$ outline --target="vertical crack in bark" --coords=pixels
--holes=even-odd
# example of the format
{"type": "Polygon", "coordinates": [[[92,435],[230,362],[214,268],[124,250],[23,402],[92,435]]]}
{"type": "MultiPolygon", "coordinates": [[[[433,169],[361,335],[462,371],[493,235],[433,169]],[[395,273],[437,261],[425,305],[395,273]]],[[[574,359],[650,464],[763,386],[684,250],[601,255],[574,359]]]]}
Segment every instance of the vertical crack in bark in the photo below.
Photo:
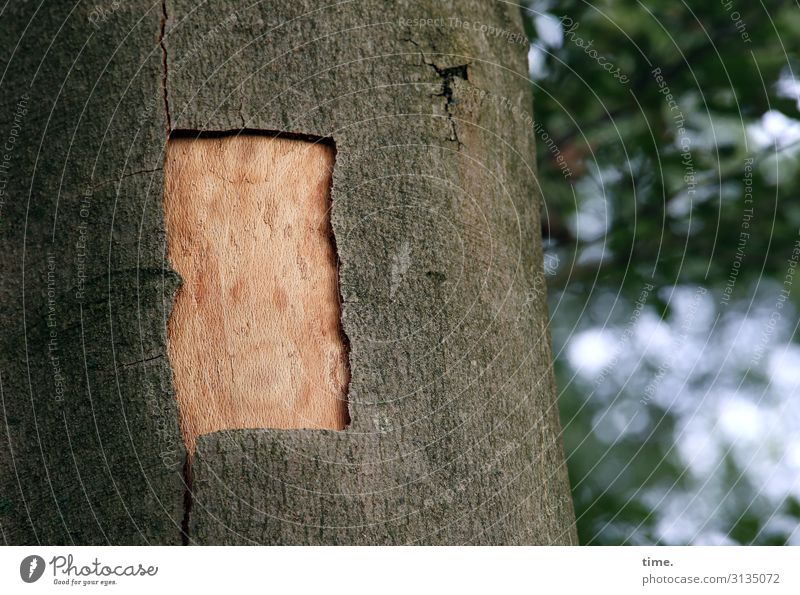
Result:
{"type": "Polygon", "coordinates": [[[181,537],[182,545],[190,545],[189,529],[190,517],[193,503],[192,494],[192,487],[191,454],[187,451],[184,463],[183,472],[183,476],[185,487],[183,502],[184,512],[181,524],[181,537]]]}
{"type": "Polygon", "coordinates": [[[447,68],[440,68],[432,63],[428,63],[437,73],[442,79],[442,91],[434,96],[445,98],[445,110],[452,134],[450,140],[457,142],[459,149],[463,146],[459,138],[455,119],[451,109],[456,102],[454,98],[453,83],[455,77],[468,81],[468,65],[465,64],[447,68]]]}
{"type": "MultiPolygon", "coordinates": [[[[162,57],[162,73],[161,80],[166,122],[167,139],[169,139],[172,129],[171,117],[168,92],[168,59],[165,41],[168,14],[166,4],[167,0],[161,0],[161,13],[159,39],[162,57]]],[[[192,492],[191,453],[187,451],[185,457],[182,473],[184,483],[183,506],[183,516],[181,520],[181,545],[190,545],[189,530],[190,517],[192,506],[192,492]]]]}
{"type": "Polygon", "coordinates": [[[161,0],[161,16],[159,42],[162,54],[162,88],[167,124],[167,135],[169,135],[172,129],[168,93],[168,79],[167,52],[165,42],[166,29],[168,17],[166,4],[166,0],[161,0]]]}

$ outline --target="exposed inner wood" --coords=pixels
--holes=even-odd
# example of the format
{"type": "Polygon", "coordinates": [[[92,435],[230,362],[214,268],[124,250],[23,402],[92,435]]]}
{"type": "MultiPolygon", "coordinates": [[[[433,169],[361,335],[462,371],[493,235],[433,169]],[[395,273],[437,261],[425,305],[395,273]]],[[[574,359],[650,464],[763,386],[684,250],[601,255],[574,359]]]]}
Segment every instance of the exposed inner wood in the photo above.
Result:
{"type": "Polygon", "coordinates": [[[182,436],[189,453],[193,453],[197,436],[218,430],[242,428],[322,428],[342,430],[348,422],[346,395],[349,379],[348,356],[340,321],[337,263],[329,215],[334,148],[323,144],[254,135],[233,135],[220,137],[174,138],[168,142],[165,164],[165,209],[168,259],[183,279],[168,324],[168,354],[173,372],[182,436]]]}

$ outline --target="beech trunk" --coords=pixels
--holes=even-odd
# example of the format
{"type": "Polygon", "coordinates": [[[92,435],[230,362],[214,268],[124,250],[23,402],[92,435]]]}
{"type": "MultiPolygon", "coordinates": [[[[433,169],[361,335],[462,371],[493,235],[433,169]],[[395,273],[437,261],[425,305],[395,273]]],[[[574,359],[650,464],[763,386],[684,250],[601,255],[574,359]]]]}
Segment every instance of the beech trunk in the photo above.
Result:
{"type": "Polygon", "coordinates": [[[575,544],[574,518],[561,441],[548,333],[539,221],[540,196],[535,174],[531,87],[518,5],[488,0],[354,1],[327,5],[309,0],[221,1],[168,0],[163,4],[135,0],[122,3],[9,3],[2,11],[1,141],[0,284],[0,391],[4,429],[0,434],[0,527],[6,544],[575,544]],[[167,347],[167,324],[180,279],[166,258],[163,163],[168,135],[240,131],[322,140],[335,146],[331,222],[337,253],[342,326],[349,348],[348,426],[343,430],[232,429],[201,435],[188,471],[167,347]]]}

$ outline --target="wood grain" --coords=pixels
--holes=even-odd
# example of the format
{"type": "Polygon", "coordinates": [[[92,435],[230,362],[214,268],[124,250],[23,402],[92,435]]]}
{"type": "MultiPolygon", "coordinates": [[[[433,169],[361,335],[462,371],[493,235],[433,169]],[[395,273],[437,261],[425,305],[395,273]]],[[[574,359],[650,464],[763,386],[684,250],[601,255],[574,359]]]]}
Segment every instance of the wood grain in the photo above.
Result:
{"type": "Polygon", "coordinates": [[[183,280],[168,323],[168,355],[173,370],[182,436],[188,452],[193,454],[197,436],[219,430],[251,428],[322,428],[342,430],[348,422],[346,395],[349,378],[346,343],[341,329],[337,265],[329,214],[334,149],[324,144],[247,134],[216,137],[174,138],[168,142],[165,164],[165,213],[168,258],[183,280]]]}

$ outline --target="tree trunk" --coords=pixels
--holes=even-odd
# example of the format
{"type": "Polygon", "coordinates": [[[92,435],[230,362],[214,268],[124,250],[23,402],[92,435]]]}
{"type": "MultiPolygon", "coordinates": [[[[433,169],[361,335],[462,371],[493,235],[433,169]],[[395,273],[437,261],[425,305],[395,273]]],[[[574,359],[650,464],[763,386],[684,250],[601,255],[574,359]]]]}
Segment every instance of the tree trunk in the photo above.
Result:
{"type": "Polygon", "coordinates": [[[7,544],[575,544],[574,519],[562,450],[547,327],[526,53],[518,6],[483,0],[396,2],[361,0],[327,6],[308,0],[276,0],[262,3],[167,0],[163,6],[138,1],[41,8],[30,2],[8,5],[4,14],[0,184],[2,271],[0,379],[4,424],[0,445],[0,528],[7,544]],[[190,138],[198,131],[239,131],[325,140],[335,147],[331,222],[337,249],[342,328],[349,343],[348,426],[343,430],[232,428],[200,436],[188,474],[167,347],[167,324],[180,280],[166,256],[163,163],[168,133],[190,138]]]}

